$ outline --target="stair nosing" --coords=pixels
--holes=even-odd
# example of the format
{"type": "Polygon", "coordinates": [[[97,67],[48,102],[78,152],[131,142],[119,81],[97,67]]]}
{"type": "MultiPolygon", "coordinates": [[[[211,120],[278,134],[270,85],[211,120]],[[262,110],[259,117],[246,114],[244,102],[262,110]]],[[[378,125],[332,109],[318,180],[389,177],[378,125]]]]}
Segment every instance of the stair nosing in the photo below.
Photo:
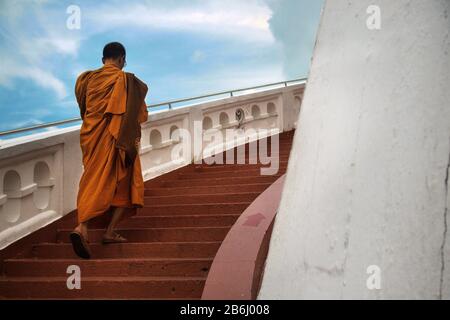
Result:
{"type": "MultiPolygon", "coordinates": [[[[149,281],[184,281],[188,280],[195,281],[205,281],[207,277],[193,277],[189,276],[185,277],[177,276],[137,276],[83,276],[83,282],[90,281],[92,282],[97,281],[124,282],[149,281]]],[[[62,281],[66,282],[68,277],[28,277],[12,276],[10,277],[0,277],[0,282],[43,282],[62,281]]]]}
{"type": "MultiPolygon", "coordinates": [[[[156,241],[150,241],[148,242],[130,242],[120,244],[122,245],[144,245],[148,244],[153,245],[157,244],[158,245],[182,244],[196,244],[194,245],[203,244],[220,244],[224,241],[185,241],[187,242],[181,241],[170,241],[166,242],[156,241]]],[[[71,247],[72,245],[71,243],[55,242],[40,242],[42,243],[33,244],[33,248],[37,246],[66,246],[71,247]]],[[[104,246],[103,244],[99,243],[91,243],[91,245],[100,246],[104,246]]]]}
{"type": "Polygon", "coordinates": [[[249,191],[251,192],[243,192],[223,193],[209,193],[193,194],[173,195],[148,196],[144,196],[144,198],[156,198],[175,197],[188,197],[207,196],[215,196],[219,195],[222,196],[238,195],[261,194],[261,192],[253,191],[254,192],[249,191]]]}
{"type": "Polygon", "coordinates": [[[179,262],[206,261],[213,261],[215,257],[184,258],[180,258],[166,257],[168,258],[160,257],[154,257],[132,258],[105,258],[95,259],[81,260],[77,258],[39,258],[33,257],[25,258],[21,257],[19,258],[12,258],[4,260],[4,263],[12,262],[21,263],[49,263],[53,262],[66,263],[96,263],[105,261],[106,262],[122,262],[126,263],[137,262],[158,262],[162,261],[179,262]]]}
{"type": "Polygon", "coordinates": [[[250,204],[254,201],[243,201],[241,202],[224,202],[226,203],[221,202],[203,203],[197,203],[177,204],[162,204],[148,205],[144,205],[144,207],[139,209],[148,208],[157,208],[161,207],[182,206],[190,206],[194,205],[198,206],[199,205],[206,206],[217,205],[215,206],[224,205],[239,205],[250,204]]]}
{"type": "MultiPolygon", "coordinates": [[[[165,190],[168,189],[191,189],[195,187],[212,187],[210,186],[191,186],[173,187],[168,187],[161,186],[157,187],[145,187],[144,191],[148,190],[152,190],[156,189],[159,191],[165,190]]],[[[266,185],[270,185],[273,183],[269,182],[265,182],[263,183],[256,183],[240,184],[240,186],[244,185],[245,186],[255,186],[266,185]]],[[[167,181],[178,181],[176,180],[164,180],[167,181]]],[[[220,185],[218,186],[213,186],[216,187],[221,187],[224,185],[220,185]]]]}
{"type": "MultiPolygon", "coordinates": [[[[190,229],[228,229],[232,226],[211,226],[203,227],[205,226],[201,227],[159,227],[161,228],[155,227],[134,227],[136,228],[130,227],[126,227],[122,228],[120,227],[116,228],[116,230],[121,231],[128,231],[149,230],[168,230],[166,229],[172,230],[181,229],[185,230],[190,229]]],[[[71,228],[61,228],[56,230],[58,231],[56,232],[64,232],[73,231],[73,229],[71,228]]],[[[105,228],[89,228],[89,231],[102,231],[106,230],[106,226],[105,228]]]]}

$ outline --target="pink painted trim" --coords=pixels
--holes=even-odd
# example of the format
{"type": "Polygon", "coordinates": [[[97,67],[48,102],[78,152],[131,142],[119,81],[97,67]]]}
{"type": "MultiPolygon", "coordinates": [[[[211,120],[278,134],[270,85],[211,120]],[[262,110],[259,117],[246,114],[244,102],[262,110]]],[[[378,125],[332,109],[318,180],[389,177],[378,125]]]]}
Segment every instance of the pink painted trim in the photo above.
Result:
{"type": "Polygon", "coordinates": [[[276,215],[281,197],[285,176],[284,174],[254,200],[238,219],[225,238],[215,257],[208,275],[202,296],[202,300],[247,300],[256,299],[267,253],[274,219],[276,215]]]}

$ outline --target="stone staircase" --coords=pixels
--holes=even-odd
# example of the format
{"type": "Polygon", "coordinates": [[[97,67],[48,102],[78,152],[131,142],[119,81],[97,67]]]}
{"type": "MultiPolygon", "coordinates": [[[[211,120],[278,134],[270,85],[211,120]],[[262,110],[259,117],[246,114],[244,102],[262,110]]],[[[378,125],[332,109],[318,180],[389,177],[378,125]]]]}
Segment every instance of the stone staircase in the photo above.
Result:
{"type": "MultiPolygon", "coordinates": [[[[253,164],[192,164],[145,182],[145,207],[138,210],[137,215],[123,220],[120,224],[118,232],[128,238],[129,243],[104,245],[100,241],[107,221],[105,216],[91,223],[89,236],[93,257],[89,260],[83,260],[76,257],[72,250],[68,235],[76,223],[76,213],[69,214],[56,223],[55,231],[49,236],[53,241],[35,242],[3,261],[0,279],[0,299],[110,299],[200,299],[208,272],[216,253],[229,230],[239,216],[255,198],[286,171],[294,130],[279,134],[279,170],[276,175],[264,176],[260,175],[260,168],[269,165],[253,164]],[[71,265],[78,265],[81,271],[81,289],[68,290],[66,282],[68,277],[67,268],[71,265]]],[[[248,163],[248,143],[246,149],[246,163],[248,163]]]]}

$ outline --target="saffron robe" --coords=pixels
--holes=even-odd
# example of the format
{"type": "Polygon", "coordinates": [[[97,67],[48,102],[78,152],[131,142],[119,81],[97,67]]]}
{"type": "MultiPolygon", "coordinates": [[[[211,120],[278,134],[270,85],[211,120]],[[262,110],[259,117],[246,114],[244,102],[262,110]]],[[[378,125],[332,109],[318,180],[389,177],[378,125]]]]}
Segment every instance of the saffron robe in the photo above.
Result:
{"type": "MultiPolygon", "coordinates": [[[[127,105],[127,100],[134,97],[127,97],[127,74],[112,64],[108,64],[97,70],[85,72],[78,77],[75,88],[76,95],[83,121],[80,131],[80,144],[82,151],[82,159],[84,170],[79,183],[79,189],[77,198],[78,222],[85,222],[107,212],[112,207],[134,208],[143,207],[144,203],[144,186],[139,155],[137,151],[131,165],[127,161],[127,154],[125,148],[120,148],[117,144],[122,123],[126,119],[127,105]]],[[[137,115],[138,126],[148,119],[147,107],[144,100],[146,89],[137,115]]],[[[135,147],[138,148],[140,136],[135,141],[135,147]]]]}

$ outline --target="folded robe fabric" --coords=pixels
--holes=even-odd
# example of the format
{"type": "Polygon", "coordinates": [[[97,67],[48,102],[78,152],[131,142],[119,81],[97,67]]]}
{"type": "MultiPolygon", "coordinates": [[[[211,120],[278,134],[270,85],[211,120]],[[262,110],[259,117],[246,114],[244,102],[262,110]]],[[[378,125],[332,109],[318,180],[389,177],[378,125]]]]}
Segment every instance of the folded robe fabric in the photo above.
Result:
{"type": "Polygon", "coordinates": [[[82,152],[84,170],[80,182],[77,200],[78,222],[85,222],[108,211],[112,206],[116,207],[135,208],[143,206],[144,188],[140,160],[137,151],[137,142],[140,137],[140,124],[147,121],[148,114],[144,99],[148,87],[131,74],[127,74],[115,66],[108,64],[97,70],[85,72],[79,76],[75,87],[75,91],[83,123],[80,130],[80,144],[82,152]]]}
{"type": "Polygon", "coordinates": [[[140,109],[143,103],[148,90],[146,84],[141,81],[132,73],[126,73],[127,85],[127,95],[126,110],[122,118],[120,129],[116,143],[116,147],[123,149],[126,153],[126,167],[130,166],[134,161],[137,154],[136,141],[140,139],[141,135],[141,128],[139,122],[140,109]]]}

